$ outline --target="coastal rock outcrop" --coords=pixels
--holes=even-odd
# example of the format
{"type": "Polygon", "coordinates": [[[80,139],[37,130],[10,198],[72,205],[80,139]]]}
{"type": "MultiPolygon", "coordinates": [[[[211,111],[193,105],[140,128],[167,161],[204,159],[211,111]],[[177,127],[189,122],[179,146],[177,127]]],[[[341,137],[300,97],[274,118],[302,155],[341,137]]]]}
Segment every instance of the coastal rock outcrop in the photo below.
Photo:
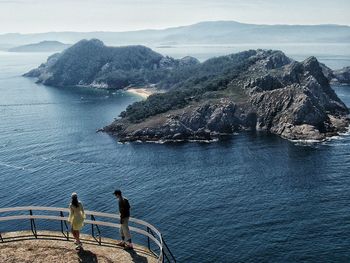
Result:
{"type": "Polygon", "coordinates": [[[311,57],[302,62],[294,61],[279,51],[263,50],[253,50],[206,61],[196,69],[197,73],[189,79],[181,81],[166,93],[151,96],[145,101],[136,103],[128,107],[126,111],[121,114],[121,118],[104,128],[104,131],[117,135],[121,141],[129,141],[140,140],[144,141],[165,140],[211,140],[237,131],[248,130],[262,130],[276,134],[284,138],[295,140],[322,140],[343,131],[349,126],[348,109],[331,88],[320,64],[315,57],[311,57]]]}
{"type": "Polygon", "coordinates": [[[350,84],[350,67],[343,67],[345,68],[333,71],[334,77],[337,81],[338,83],[343,84],[350,84]]]}
{"type": "Polygon", "coordinates": [[[333,70],[321,63],[320,63],[323,73],[330,82],[332,84],[343,84],[350,85],[350,67],[345,67],[341,69],[333,70]]]}

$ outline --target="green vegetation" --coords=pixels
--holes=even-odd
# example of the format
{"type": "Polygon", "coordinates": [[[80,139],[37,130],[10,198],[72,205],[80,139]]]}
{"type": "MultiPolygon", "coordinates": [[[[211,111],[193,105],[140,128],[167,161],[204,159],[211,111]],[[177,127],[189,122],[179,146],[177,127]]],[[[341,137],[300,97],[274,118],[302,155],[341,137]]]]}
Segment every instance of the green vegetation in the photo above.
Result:
{"type": "Polygon", "coordinates": [[[167,77],[163,79],[159,85],[162,88],[171,88],[167,93],[157,94],[150,96],[146,101],[137,102],[127,107],[126,111],[122,112],[120,116],[126,118],[132,122],[138,122],[142,121],[146,118],[154,115],[172,110],[181,108],[193,101],[199,101],[203,99],[215,98],[224,95],[230,98],[239,100],[244,98],[244,91],[239,87],[235,87],[230,83],[235,79],[253,63],[255,62],[252,58],[257,52],[252,50],[231,55],[211,59],[201,64],[190,67],[185,70],[181,69],[179,70],[171,71],[167,77]]]}
{"type": "Polygon", "coordinates": [[[157,67],[163,56],[146,47],[142,46],[112,47],[106,47],[100,40],[82,40],[61,54],[55,63],[46,70],[51,73],[51,77],[45,80],[44,84],[58,86],[64,86],[87,85],[95,81],[108,83],[113,88],[121,88],[133,83],[144,83],[148,78],[152,77],[150,73],[153,69],[157,67]]]}
{"type": "Polygon", "coordinates": [[[169,88],[184,78],[188,78],[192,67],[200,63],[197,59],[190,57],[186,57],[182,59],[174,59],[170,57],[166,57],[144,46],[107,47],[98,39],[80,41],[60,54],[55,55],[55,57],[49,57],[47,63],[25,74],[25,76],[38,78],[38,82],[48,85],[56,86],[60,87],[65,86],[98,86],[111,89],[119,89],[124,88],[130,85],[139,86],[147,86],[151,84],[160,84],[164,88],[169,88]]]}

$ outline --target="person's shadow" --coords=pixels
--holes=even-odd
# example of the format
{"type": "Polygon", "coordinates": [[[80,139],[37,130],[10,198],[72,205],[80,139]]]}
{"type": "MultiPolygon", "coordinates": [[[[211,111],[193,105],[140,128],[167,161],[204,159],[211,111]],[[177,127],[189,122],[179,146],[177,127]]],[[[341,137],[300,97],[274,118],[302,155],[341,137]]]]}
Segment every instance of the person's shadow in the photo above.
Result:
{"type": "MultiPolygon", "coordinates": [[[[87,250],[82,249],[78,251],[79,263],[98,263],[98,260],[96,254],[88,250],[87,250]]],[[[132,259],[132,262],[137,263],[148,263],[148,258],[139,254],[134,250],[125,250],[125,252],[129,253],[132,259]]]]}
{"type": "Polygon", "coordinates": [[[136,263],[148,263],[148,261],[147,257],[143,256],[139,254],[134,250],[124,250],[129,253],[132,258],[132,261],[136,263]]]}
{"type": "Polygon", "coordinates": [[[82,263],[98,263],[98,260],[96,254],[88,250],[81,249],[78,253],[79,258],[79,262],[82,263]]]}

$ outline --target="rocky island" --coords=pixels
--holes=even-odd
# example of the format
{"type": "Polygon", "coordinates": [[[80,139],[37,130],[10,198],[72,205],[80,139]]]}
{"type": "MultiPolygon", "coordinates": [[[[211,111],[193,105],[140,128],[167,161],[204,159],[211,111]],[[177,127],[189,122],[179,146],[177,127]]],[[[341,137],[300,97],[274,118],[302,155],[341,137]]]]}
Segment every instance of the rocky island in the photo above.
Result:
{"type": "Polygon", "coordinates": [[[102,41],[95,39],[90,40],[82,40],[61,53],[57,53],[49,57],[45,63],[25,74],[24,76],[37,78],[39,83],[58,87],[79,86],[108,89],[121,89],[130,86],[144,87],[159,82],[175,69],[182,69],[200,63],[197,59],[190,57],[185,57],[182,59],[174,59],[155,52],[149,48],[142,46],[106,47],[102,41]]]}
{"type": "Polygon", "coordinates": [[[337,77],[336,73],[320,64],[315,57],[311,57],[300,63],[289,58],[282,51],[266,50],[251,50],[230,55],[213,58],[201,63],[190,57],[179,60],[163,56],[144,46],[114,47],[107,47],[99,40],[83,40],[62,53],[51,56],[46,63],[24,75],[38,78],[39,82],[47,85],[62,86],[81,86],[105,88],[123,88],[131,85],[156,88],[168,91],[166,92],[149,96],[147,100],[137,102],[131,105],[111,124],[102,130],[117,136],[121,141],[194,140],[213,140],[238,131],[251,130],[260,130],[272,133],[291,140],[323,140],[346,130],[349,125],[349,110],[330,87],[329,80],[337,77]]]}

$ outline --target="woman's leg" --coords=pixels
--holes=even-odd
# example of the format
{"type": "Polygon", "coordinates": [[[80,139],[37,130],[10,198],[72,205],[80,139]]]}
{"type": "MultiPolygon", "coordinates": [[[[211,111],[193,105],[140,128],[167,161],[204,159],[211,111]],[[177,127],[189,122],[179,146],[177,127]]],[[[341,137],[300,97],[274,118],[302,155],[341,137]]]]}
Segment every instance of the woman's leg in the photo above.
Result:
{"type": "Polygon", "coordinates": [[[78,242],[79,237],[77,235],[77,231],[72,229],[72,234],[76,242],[78,242]]]}
{"type": "Polygon", "coordinates": [[[76,239],[79,244],[81,243],[80,238],[80,231],[76,231],[76,239]]]}

